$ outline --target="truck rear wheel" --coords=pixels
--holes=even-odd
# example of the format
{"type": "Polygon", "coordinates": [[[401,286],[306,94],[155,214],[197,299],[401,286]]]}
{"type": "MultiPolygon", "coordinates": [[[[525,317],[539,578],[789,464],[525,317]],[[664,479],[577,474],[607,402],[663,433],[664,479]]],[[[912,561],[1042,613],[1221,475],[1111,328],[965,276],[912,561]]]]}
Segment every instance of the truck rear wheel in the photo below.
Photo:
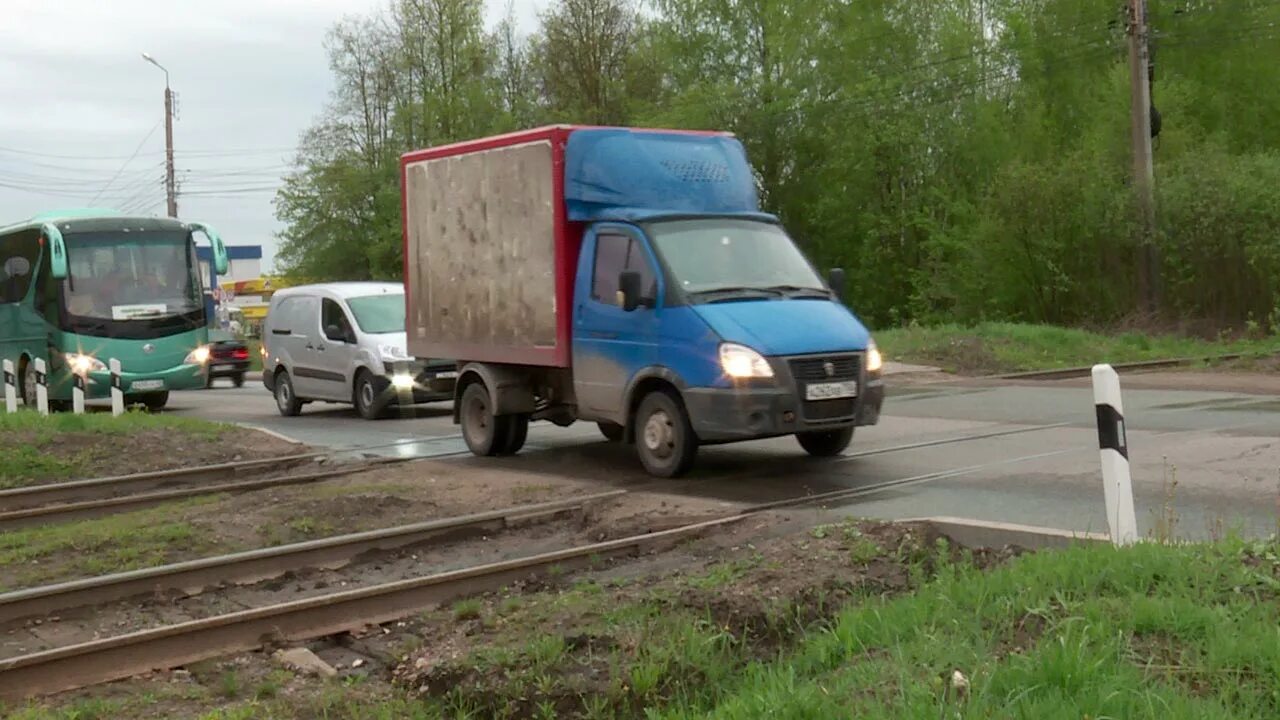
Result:
{"type": "Polygon", "coordinates": [[[530,420],[529,415],[509,415],[498,419],[507,423],[507,432],[503,446],[497,454],[504,455],[516,455],[523,447],[527,439],[530,420]]]}
{"type": "Polygon", "coordinates": [[[851,443],[854,433],[854,426],[838,430],[806,433],[798,433],[796,437],[799,443],[812,457],[833,457],[842,453],[851,443]]]}
{"type": "Polygon", "coordinates": [[[511,416],[495,416],[489,392],[483,384],[477,382],[467,386],[462,395],[459,409],[460,419],[464,440],[473,454],[482,457],[490,457],[507,453],[506,446],[514,444],[512,435],[511,416]]]}
{"type": "Polygon", "coordinates": [[[699,443],[687,415],[679,400],[666,391],[655,391],[646,396],[641,402],[635,418],[636,436],[636,445],[641,462],[649,473],[658,477],[672,478],[682,476],[690,470],[696,458],[699,443]]]}

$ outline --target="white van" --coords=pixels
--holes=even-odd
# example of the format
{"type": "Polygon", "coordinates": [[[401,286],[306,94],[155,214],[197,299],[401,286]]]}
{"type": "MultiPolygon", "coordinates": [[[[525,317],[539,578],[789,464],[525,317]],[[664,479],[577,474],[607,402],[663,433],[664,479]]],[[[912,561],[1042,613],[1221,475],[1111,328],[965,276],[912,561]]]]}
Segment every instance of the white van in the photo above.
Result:
{"type": "Polygon", "coordinates": [[[453,360],[420,361],[409,356],[406,349],[404,286],[398,283],[346,282],[309,285],[280,290],[273,294],[263,328],[263,384],[273,393],[281,415],[298,416],[303,405],[315,401],[352,403],[365,419],[382,418],[392,406],[453,399],[457,371],[453,360]]]}

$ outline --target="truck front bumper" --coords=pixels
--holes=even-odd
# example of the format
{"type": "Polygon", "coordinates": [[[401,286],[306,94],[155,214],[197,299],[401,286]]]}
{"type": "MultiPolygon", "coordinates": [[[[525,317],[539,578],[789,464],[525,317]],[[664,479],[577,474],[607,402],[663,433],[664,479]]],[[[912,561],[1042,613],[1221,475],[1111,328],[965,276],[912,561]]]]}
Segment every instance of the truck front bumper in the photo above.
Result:
{"type": "Polygon", "coordinates": [[[803,401],[790,387],[717,389],[713,388],[691,388],[684,391],[683,396],[693,429],[702,443],[711,444],[750,440],[809,432],[819,432],[877,424],[884,398],[884,388],[882,378],[870,377],[863,383],[858,396],[841,406],[833,405],[834,401],[823,404],[803,401]]]}

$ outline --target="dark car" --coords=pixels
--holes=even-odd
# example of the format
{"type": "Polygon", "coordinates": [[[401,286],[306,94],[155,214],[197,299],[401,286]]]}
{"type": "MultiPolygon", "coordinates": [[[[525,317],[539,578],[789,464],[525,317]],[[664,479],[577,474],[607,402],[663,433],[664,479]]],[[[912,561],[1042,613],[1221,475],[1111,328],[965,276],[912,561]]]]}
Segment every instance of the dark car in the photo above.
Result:
{"type": "Polygon", "coordinates": [[[215,378],[230,377],[236,387],[241,387],[250,364],[249,348],[240,340],[228,332],[212,328],[209,332],[210,344],[209,368],[207,384],[211,387],[215,378]]]}

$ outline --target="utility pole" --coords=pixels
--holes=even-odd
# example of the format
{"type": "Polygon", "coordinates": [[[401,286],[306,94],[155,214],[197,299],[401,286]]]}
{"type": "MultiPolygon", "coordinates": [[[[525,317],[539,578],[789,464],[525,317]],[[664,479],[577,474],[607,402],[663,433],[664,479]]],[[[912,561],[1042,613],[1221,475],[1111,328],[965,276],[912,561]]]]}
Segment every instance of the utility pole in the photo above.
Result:
{"type": "Polygon", "coordinates": [[[173,137],[173,94],[170,87],[168,71],[146,52],[142,54],[144,60],[160,69],[164,72],[166,81],[164,97],[165,111],[166,161],[166,171],[165,180],[167,207],[167,215],[172,218],[177,218],[176,183],[175,179],[173,137]]]}
{"type": "Polygon", "coordinates": [[[1150,60],[1147,0],[1127,0],[1129,15],[1128,27],[1131,95],[1131,141],[1133,157],[1133,185],[1138,216],[1138,230],[1139,262],[1138,273],[1139,289],[1144,312],[1153,313],[1159,310],[1160,264],[1158,252],[1154,239],[1155,229],[1155,212],[1151,109],[1150,60]]]}

